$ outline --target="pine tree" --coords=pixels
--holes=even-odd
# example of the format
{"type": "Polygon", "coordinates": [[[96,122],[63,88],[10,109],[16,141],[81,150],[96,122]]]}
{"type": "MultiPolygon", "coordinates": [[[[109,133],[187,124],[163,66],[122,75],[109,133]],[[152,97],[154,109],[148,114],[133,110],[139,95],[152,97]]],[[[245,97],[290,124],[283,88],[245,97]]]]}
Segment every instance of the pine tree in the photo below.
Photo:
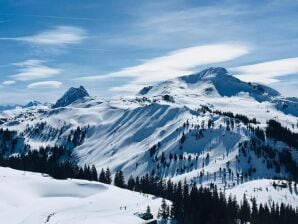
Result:
{"type": "Polygon", "coordinates": [[[169,217],[169,208],[167,204],[166,203],[165,199],[162,199],[162,203],[160,208],[158,212],[158,218],[159,218],[163,221],[167,221],[169,217]]]}
{"type": "Polygon", "coordinates": [[[106,170],[105,174],[106,184],[111,184],[112,182],[111,173],[109,168],[109,166],[106,170]]]}
{"type": "Polygon", "coordinates": [[[93,182],[94,181],[98,181],[98,175],[95,165],[92,165],[91,171],[92,175],[91,173],[92,177],[93,182]]]}
{"type": "Polygon", "coordinates": [[[127,184],[127,188],[130,190],[134,190],[135,186],[135,181],[133,177],[131,175],[130,178],[128,180],[127,184]]]}
{"type": "Polygon", "coordinates": [[[103,168],[102,169],[99,176],[99,182],[106,183],[107,183],[106,176],[106,175],[103,168]]]}
{"type": "Polygon", "coordinates": [[[187,211],[189,207],[188,208],[189,196],[189,189],[185,178],[183,186],[183,210],[186,211],[187,211]]]}
{"type": "Polygon", "coordinates": [[[237,216],[239,208],[238,209],[238,205],[237,202],[236,197],[231,198],[233,197],[230,195],[228,199],[228,210],[230,217],[228,218],[232,219],[237,216]]]}
{"type": "Polygon", "coordinates": [[[120,170],[116,172],[114,180],[114,185],[120,187],[120,188],[124,188],[125,186],[125,182],[123,174],[124,173],[120,170]]]}
{"type": "Polygon", "coordinates": [[[250,206],[246,197],[244,193],[242,204],[240,208],[239,215],[239,217],[242,223],[245,223],[249,221],[250,219],[250,206]]]}
{"type": "Polygon", "coordinates": [[[148,204],[146,211],[147,214],[151,214],[151,210],[149,205],[148,204]]]}
{"type": "Polygon", "coordinates": [[[257,222],[258,210],[256,199],[254,196],[251,200],[252,206],[251,221],[252,223],[256,223],[257,222]]]}

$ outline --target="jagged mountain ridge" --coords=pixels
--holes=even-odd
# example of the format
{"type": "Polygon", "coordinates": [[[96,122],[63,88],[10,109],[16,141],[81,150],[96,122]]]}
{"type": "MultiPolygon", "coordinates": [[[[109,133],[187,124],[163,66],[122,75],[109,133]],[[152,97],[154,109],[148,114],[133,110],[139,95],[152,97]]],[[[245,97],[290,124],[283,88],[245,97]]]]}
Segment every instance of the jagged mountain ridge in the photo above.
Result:
{"type": "Polygon", "coordinates": [[[17,104],[13,105],[0,105],[0,111],[11,110],[19,108],[27,108],[36,106],[40,106],[41,104],[40,102],[33,100],[31,101],[30,101],[24,105],[17,104]]]}
{"type": "MultiPolygon", "coordinates": [[[[41,146],[52,145],[65,145],[72,151],[73,159],[82,165],[86,163],[96,165],[98,169],[109,166],[113,170],[122,169],[126,175],[143,175],[147,173],[152,173],[177,180],[186,178],[198,182],[202,182],[199,176],[201,172],[210,174],[229,167],[236,177],[236,173],[249,173],[252,178],[281,176],[286,177],[290,175],[286,167],[282,166],[279,172],[275,171],[274,162],[285,148],[291,148],[284,143],[280,142],[276,143],[272,140],[261,141],[257,144],[272,147],[277,154],[270,161],[269,165],[252,150],[250,139],[255,138],[255,134],[240,120],[214,111],[222,111],[245,115],[250,119],[256,118],[259,123],[250,123],[249,125],[265,130],[268,120],[277,118],[282,124],[297,133],[295,110],[295,99],[288,99],[288,104],[293,106],[289,114],[283,113],[284,107],[278,108],[275,103],[284,99],[275,90],[261,85],[245,83],[231,76],[222,68],[211,68],[196,74],[182,77],[164,82],[149,88],[141,95],[134,97],[126,97],[103,100],[96,97],[83,97],[75,98],[68,106],[55,109],[49,107],[29,108],[22,111],[11,111],[1,114],[4,121],[1,127],[16,130],[24,137],[24,143],[36,149],[41,146]],[[76,143],[75,136],[82,136],[81,130],[86,130],[86,135],[76,143]],[[228,85],[226,90],[222,85],[228,85]],[[257,169],[251,174],[253,168],[257,169]],[[80,130],[76,132],[79,126],[80,130]]],[[[292,148],[291,156],[297,161],[297,151],[292,148]]]]}
{"type": "Polygon", "coordinates": [[[60,97],[57,101],[53,106],[53,108],[63,107],[67,106],[76,101],[85,97],[89,96],[89,95],[86,89],[82,86],[81,86],[78,88],[71,87],[61,98],[60,97]]]}

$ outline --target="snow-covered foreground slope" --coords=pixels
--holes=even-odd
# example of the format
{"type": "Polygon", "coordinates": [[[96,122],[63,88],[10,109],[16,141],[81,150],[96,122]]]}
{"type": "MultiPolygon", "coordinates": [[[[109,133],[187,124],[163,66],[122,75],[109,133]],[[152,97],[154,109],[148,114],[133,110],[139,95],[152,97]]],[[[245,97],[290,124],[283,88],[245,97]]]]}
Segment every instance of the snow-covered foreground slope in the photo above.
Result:
{"type": "Polygon", "coordinates": [[[144,212],[148,204],[151,208],[152,212],[155,216],[161,203],[161,199],[122,189],[109,185],[102,184],[95,182],[91,182],[80,180],[56,180],[49,177],[45,177],[38,173],[23,172],[7,168],[0,168],[0,223],[15,224],[19,223],[28,224],[39,224],[43,223],[68,224],[96,223],[109,224],[133,224],[144,223],[144,221],[133,214],[137,212],[144,212]]]}

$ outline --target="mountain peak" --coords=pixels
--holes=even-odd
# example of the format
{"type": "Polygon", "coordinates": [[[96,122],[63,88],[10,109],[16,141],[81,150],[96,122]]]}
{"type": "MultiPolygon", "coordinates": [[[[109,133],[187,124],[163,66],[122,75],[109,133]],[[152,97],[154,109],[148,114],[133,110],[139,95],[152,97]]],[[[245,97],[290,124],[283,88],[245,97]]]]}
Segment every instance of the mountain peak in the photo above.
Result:
{"type": "Polygon", "coordinates": [[[139,93],[141,95],[166,95],[175,95],[179,94],[184,95],[186,91],[188,95],[189,94],[196,94],[204,96],[213,96],[217,95],[221,97],[226,97],[237,96],[238,94],[245,93],[249,94],[251,97],[260,102],[265,101],[271,101],[275,97],[280,96],[279,92],[267,86],[255,83],[247,83],[242,81],[230,74],[225,68],[219,67],[211,67],[196,73],[184,76],[179,77],[174,79],[162,82],[152,87],[151,86],[143,88],[139,93]]]}
{"type": "Polygon", "coordinates": [[[225,68],[221,67],[212,67],[205,69],[200,72],[199,73],[205,76],[208,75],[213,74],[217,76],[220,75],[227,75],[228,73],[228,72],[225,68]]]}
{"type": "Polygon", "coordinates": [[[185,76],[179,78],[184,82],[192,84],[197,82],[201,80],[212,79],[218,77],[225,77],[228,75],[228,71],[224,68],[220,67],[212,67],[201,71],[201,72],[185,76]]]}
{"type": "Polygon", "coordinates": [[[57,101],[53,107],[53,108],[64,107],[71,104],[72,103],[79,99],[89,96],[89,95],[86,89],[82,86],[81,86],[77,88],[73,87],[69,88],[67,92],[59,99],[57,101]]]}
{"type": "Polygon", "coordinates": [[[30,101],[24,106],[22,107],[27,108],[35,106],[41,105],[41,103],[39,101],[33,100],[31,101],[30,101]]]}

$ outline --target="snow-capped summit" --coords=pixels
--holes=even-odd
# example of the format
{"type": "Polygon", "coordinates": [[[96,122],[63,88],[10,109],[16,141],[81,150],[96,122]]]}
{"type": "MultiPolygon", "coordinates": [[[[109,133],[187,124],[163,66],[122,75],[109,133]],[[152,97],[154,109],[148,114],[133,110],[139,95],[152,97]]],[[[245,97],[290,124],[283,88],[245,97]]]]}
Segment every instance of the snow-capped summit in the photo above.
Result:
{"type": "Polygon", "coordinates": [[[67,106],[76,101],[79,99],[89,96],[89,95],[86,89],[82,86],[78,87],[80,88],[71,87],[60,99],[59,98],[53,107],[54,108],[63,107],[67,106]]]}
{"type": "Polygon", "coordinates": [[[190,75],[180,77],[180,79],[188,83],[195,83],[199,81],[211,79],[220,78],[227,78],[227,76],[229,76],[228,72],[225,68],[219,67],[212,67],[201,71],[201,72],[190,75]]]}
{"type": "Polygon", "coordinates": [[[226,97],[236,96],[243,93],[247,94],[251,97],[260,102],[273,100],[271,99],[275,97],[280,96],[279,92],[267,86],[255,83],[246,83],[231,75],[228,72],[225,68],[219,67],[212,67],[199,72],[194,74],[183,76],[170,80],[161,83],[155,86],[150,88],[146,87],[139,94],[152,96],[157,95],[162,95],[166,94],[173,95],[190,94],[200,96],[204,96],[209,95],[213,97],[219,97],[228,96],[226,97]]]}

